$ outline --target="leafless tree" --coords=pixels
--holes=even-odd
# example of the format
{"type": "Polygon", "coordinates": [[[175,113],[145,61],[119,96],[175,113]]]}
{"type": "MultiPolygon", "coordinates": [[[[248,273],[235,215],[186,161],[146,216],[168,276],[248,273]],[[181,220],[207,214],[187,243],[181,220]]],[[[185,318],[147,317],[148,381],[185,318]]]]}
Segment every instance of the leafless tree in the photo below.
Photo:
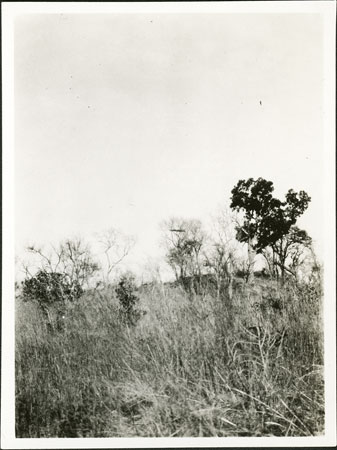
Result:
{"type": "Polygon", "coordinates": [[[212,226],[212,233],[208,240],[208,244],[205,249],[204,253],[205,265],[215,277],[217,289],[217,297],[219,298],[222,290],[226,288],[230,298],[232,295],[232,289],[233,273],[235,265],[235,257],[237,250],[237,243],[235,237],[235,231],[233,219],[233,213],[226,209],[222,209],[218,215],[213,217],[212,226]]]}
{"type": "MultiPolygon", "coordinates": [[[[38,260],[37,264],[38,270],[42,270],[48,273],[62,273],[70,284],[76,284],[80,286],[84,289],[88,287],[93,276],[99,269],[99,265],[93,258],[89,245],[84,242],[80,237],[73,239],[68,239],[60,243],[58,247],[51,245],[49,249],[44,249],[33,244],[27,248],[28,252],[36,256],[38,260]]],[[[25,266],[25,273],[32,275],[27,264],[25,266]]]]}
{"type": "Polygon", "coordinates": [[[301,230],[296,226],[292,226],[288,234],[284,236],[271,246],[266,248],[263,252],[263,255],[267,262],[270,272],[277,278],[281,277],[283,279],[285,273],[294,277],[297,278],[300,267],[304,264],[306,258],[312,254],[312,240],[305,230],[301,230]]]}
{"type": "Polygon", "coordinates": [[[179,218],[172,218],[162,223],[161,227],[163,231],[163,243],[167,251],[166,259],[173,271],[177,280],[184,284],[189,277],[192,281],[200,280],[203,254],[201,254],[205,239],[205,235],[200,221],[196,220],[179,218]]]}
{"type": "Polygon", "coordinates": [[[132,236],[126,235],[120,231],[114,228],[110,228],[105,230],[97,235],[98,241],[105,257],[105,265],[103,277],[104,277],[104,283],[107,284],[111,281],[111,275],[113,272],[122,262],[128,255],[134,246],[136,242],[135,238],[132,236]]]}
{"type": "Polygon", "coordinates": [[[99,266],[93,258],[90,248],[81,238],[65,240],[57,246],[51,246],[45,249],[36,245],[30,245],[27,249],[28,253],[35,258],[35,264],[24,263],[25,279],[23,283],[23,292],[25,299],[37,302],[41,310],[45,315],[48,327],[54,330],[59,328],[59,325],[63,323],[63,319],[71,304],[74,300],[79,298],[90,285],[92,279],[95,273],[99,270],[99,266]]]}

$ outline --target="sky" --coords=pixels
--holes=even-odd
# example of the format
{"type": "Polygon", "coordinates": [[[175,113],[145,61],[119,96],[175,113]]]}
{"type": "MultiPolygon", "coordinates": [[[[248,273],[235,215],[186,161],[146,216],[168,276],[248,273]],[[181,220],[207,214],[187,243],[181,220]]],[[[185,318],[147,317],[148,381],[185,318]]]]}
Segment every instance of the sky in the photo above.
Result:
{"type": "Polygon", "coordinates": [[[321,16],[316,14],[32,14],[17,16],[15,24],[15,216],[16,251],[18,255],[30,243],[44,244],[79,235],[90,238],[97,232],[114,227],[137,237],[137,244],[130,258],[130,264],[134,267],[160,255],[160,223],[173,215],[207,222],[220,206],[228,206],[232,188],[241,179],[262,177],[274,182],[276,196],[283,199],[288,189],[305,190],[313,200],[298,224],[313,236],[318,254],[322,253],[323,179],[323,29],[321,16]]]}

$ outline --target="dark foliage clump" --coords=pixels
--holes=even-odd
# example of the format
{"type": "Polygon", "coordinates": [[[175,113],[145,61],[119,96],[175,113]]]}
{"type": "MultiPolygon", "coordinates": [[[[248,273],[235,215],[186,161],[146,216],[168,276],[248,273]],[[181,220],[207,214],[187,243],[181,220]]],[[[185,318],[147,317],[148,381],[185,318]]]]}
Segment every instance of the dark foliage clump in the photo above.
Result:
{"type": "Polygon", "coordinates": [[[131,325],[135,325],[142,315],[144,313],[138,308],[139,298],[136,293],[137,287],[136,288],[135,278],[131,273],[127,273],[121,276],[116,288],[116,294],[120,304],[120,313],[123,320],[127,323],[131,325]]]}
{"type": "Polygon", "coordinates": [[[74,282],[70,283],[64,274],[55,272],[48,272],[44,270],[40,270],[35,276],[27,279],[23,283],[23,298],[26,300],[34,300],[38,302],[40,306],[47,306],[66,301],[72,301],[78,298],[83,294],[83,290],[79,283],[74,282]]]}

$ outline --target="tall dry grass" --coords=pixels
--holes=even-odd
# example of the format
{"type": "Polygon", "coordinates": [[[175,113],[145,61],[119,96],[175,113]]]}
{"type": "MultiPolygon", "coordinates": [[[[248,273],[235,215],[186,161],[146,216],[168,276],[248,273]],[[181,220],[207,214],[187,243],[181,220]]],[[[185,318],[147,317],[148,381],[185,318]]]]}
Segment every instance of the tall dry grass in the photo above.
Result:
{"type": "Polygon", "coordinates": [[[86,295],[68,310],[63,331],[51,332],[45,325],[44,318],[33,305],[18,300],[16,333],[16,432],[18,437],[51,437],[180,436],[307,436],[324,432],[323,337],[321,314],[321,292],[317,282],[303,285],[291,283],[280,286],[269,280],[256,280],[254,285],[235,282],[232,297],[224,294],[219,298],[206,292],[202,295],[188,295],[181,289],[158,284],[141,290],[140,308],[146,311],[136,326],[129,326],[118,319],[118,304],[112,290],[86,295]]]}

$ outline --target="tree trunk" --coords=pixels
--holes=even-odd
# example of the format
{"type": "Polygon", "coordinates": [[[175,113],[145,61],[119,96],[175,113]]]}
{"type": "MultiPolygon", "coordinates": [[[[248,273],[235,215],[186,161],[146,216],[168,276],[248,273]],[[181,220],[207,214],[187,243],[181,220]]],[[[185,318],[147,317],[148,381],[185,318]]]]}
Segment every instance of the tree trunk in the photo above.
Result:
{"type": "Polygon", "coordinates": [[[251,281],[251,280],[253,276],[253,267],[255,255],[255,252],[253,248],[252,243],[250,238],[248,238],[248,265],[246,281],[248,282],[251,281]]]}

